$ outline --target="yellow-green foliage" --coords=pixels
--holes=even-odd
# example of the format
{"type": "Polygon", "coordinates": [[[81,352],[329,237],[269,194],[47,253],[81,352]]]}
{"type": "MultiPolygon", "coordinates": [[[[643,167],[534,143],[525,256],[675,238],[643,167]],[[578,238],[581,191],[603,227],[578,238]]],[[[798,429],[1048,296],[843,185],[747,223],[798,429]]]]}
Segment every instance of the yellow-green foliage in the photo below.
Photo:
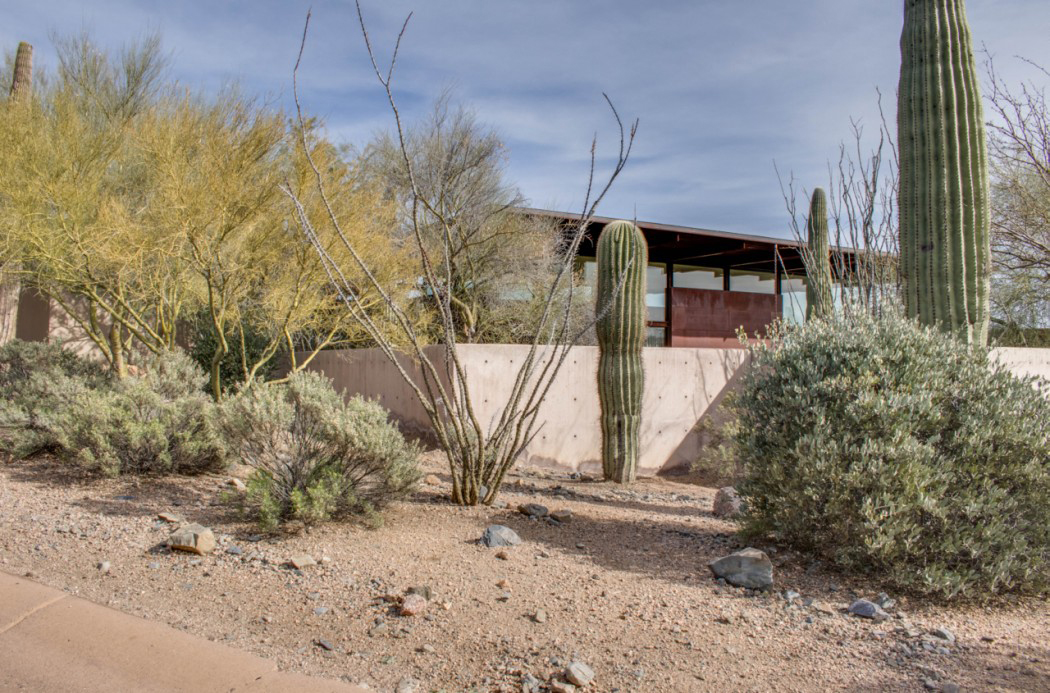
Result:
{"type": "Polygon", "coordinates": [[[859,312],[848,325],[838,321],[815,321],[776,337],[771,344],[752,344],[753,362],[733,407],[738,418],[737,449],[748,477],[740,489],[749,506],[746,529],[806,550],[845,569],[874,574],[902,588],[949,597],[977,598],[1010,591],[1038,591],[1050,584],[1050,404],[1029,381],[1018,378],[990,360],[985,350],[965,346],[947,335],[894,316],[875,319],[859,312]]]}

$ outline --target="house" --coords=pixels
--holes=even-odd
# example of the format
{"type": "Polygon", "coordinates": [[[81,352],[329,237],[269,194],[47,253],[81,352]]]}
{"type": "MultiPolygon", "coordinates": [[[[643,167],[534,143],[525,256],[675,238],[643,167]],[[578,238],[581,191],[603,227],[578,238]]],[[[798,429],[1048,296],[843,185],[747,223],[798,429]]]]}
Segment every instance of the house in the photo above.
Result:
{"type": "MultiPolygon", "coordinates": [[[[640,221],[635,221],[648,242],[649,262],[647,274],[648,346],[695,347],[739,347],[736,332],[741,328],[752,334],[763,329],[778,317],[793,322],[802,322],[806,309],[806,270],[799,241],[640,221]]],[[[578,265],[586,282],[593,284],[595,276],[595,246],[602,227],[614,219],[594,216],[587,225],[578,255],[578,265]]],[[[580,216],[563,212],[528,208],[520,211],[529,215],[554,219],[567,229],[572,228],[580,216]]],[[[852,250],[832,249],[849,261],[852,250]]]]}

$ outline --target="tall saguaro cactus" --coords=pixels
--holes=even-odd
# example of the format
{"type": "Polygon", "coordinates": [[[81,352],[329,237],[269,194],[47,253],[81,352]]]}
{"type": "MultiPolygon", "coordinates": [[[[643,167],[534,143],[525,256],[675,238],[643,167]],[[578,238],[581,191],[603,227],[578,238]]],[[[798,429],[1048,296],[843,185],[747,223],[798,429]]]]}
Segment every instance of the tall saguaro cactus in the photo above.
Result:
{"type": "Polygon", "coordinates": [[[982,108],[971,37],[962,0],[905,0],[901,42],[901,67],[898,94],[898,133],[900,156],[899,214],[900,254],[907,314],[927,325],[934,325],[972,343],[986,344],[989,318],[990,257],[987,153],[982,108]]]}
{"type": "Polygon", "coordinates": [[[633,481],[637,473],[644,379],[642,353],[646,332],[646,310],[645,299],[648,250],[644,236],[635,224],[622,220],[609,223],[602,230],[597,245],[597,333],[600,350],[598,374],[598,389],[601,408],[603,478],[621,483],[633,481]]]}
{"type": "Polygon", "coordinates": [[[24,42],[20,42],[17,49],[14,67],[12,83],[10,90],[10,97],[16,97],[23,93],[28,92],[31,87],[32,75],[32,61],[33,47],[28,43],[24,42]]]}
{"type": "Polygon", "coordinates": [[[826,195],[822,188],[816,187],[812,193],[807,224],[808,237],[807,280],[806,293],[807,303],[806,316],[807,320],[814,318],[820,319],[831,316],[833,309],[832,276],[828,235],[826,195]]]}

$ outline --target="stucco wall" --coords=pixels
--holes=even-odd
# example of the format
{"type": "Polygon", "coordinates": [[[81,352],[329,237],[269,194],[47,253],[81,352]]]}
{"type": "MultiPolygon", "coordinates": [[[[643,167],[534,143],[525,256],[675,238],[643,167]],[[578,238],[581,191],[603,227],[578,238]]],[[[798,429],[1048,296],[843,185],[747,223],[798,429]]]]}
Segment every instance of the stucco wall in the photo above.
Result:
{"type": "MultiPolygon", "coordinates": [[[[701,438],[695,426],[727,392],[726,387],[747,355],[740,349],[682,349],[648,348],[643,350],[646,378],[640,464],[640,473],[649,474],[690,464],[697,456],[701,438]]],[[[583,471],[600,470],[599,405],[595,383],[598,355],[597,347],[574,347],[539,411],[540,430],[525,451],[524,463],[583,471]]],[[[377,349],[322,352],[310,365],[310,369],[326,373],[338,389],[376,399],[407,429],[419,431],[427,429],[426,417],[408,386],[403,383],[395,369],[377,349]]],[[[521,345],[461,345],[458,350],[468,376],[477,414],[483,425],[494,421],[503,407],[514,377],[529,349],[521,345]]],[[[440,359],[441,347],[429,347],[430,358],[440,359]]]]}
{"type": "Polygon", "coordinates": [[[1041,349],[1010,347],[1000,347],[992,350],[993,357],[1015,374],[1020,375],[1038,376],[1050,383],[1050,349],[1041,349]]]}

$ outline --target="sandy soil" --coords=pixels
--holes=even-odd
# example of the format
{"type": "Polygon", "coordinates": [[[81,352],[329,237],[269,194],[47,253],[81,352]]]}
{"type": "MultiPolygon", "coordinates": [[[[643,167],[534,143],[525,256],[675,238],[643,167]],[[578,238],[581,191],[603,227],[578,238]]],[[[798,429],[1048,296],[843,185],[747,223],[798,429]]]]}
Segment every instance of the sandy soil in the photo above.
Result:
{"type": "MultiPolygon", "coordinates": [[[[826,571],[791,552],[771,550],[778,590],[796,590],[813,604],[787,603],[779,592],[758,594],[716,584],[705,564],[740,547],[732,523],[711,516],[714,490],[669,479],[643,480],[630,489],[528,469],[512,476],[503,495],[509,509],[458,508],[446,502],[447,483],[425,485],[410,501],[393,506],[380,530],[335,523],[293,536],[262,538],[219,501],[229,477],[93,480],[71,475],[47,460],[0,464],[0,568],[96,601],[270,658],[283,669],[352,681],[380,691],[520,691],[529,674],[547,685],[574,659],[587,663],[597,674],[588,691],[915,691],[929,689],[987,691],[1050,691],[1050,608],[1045,601],[1027,600],[994,607],[941,607],[899,597],[892,620],[875,624],[843,613],[854,596],[874,597],[883,587],[826,571]],[[172,552],[162,546],[173,526],[156,518],[161,511],[212,527],[221,540],[217,552],[204,557],[172,552]],[[525,543],[506,550],[505,558],[475,542],[488,524],[508,524],[525,543]],[[530,502],[572,511],[574,519],[560,527],[516,513],[517,504],[530,502]],[[426,586],[433,592],[425,613],[399,616],[397,602],[408,588],[426,586]],[[940,653],[923,648],[931,629],[948,627],[958,639],[940,653]],[[320,562],[300,572],[283,565],[291,556],[306,553],[320,562]]],[[[440,475],[434,455],[427,465],[440,475]]]]}

